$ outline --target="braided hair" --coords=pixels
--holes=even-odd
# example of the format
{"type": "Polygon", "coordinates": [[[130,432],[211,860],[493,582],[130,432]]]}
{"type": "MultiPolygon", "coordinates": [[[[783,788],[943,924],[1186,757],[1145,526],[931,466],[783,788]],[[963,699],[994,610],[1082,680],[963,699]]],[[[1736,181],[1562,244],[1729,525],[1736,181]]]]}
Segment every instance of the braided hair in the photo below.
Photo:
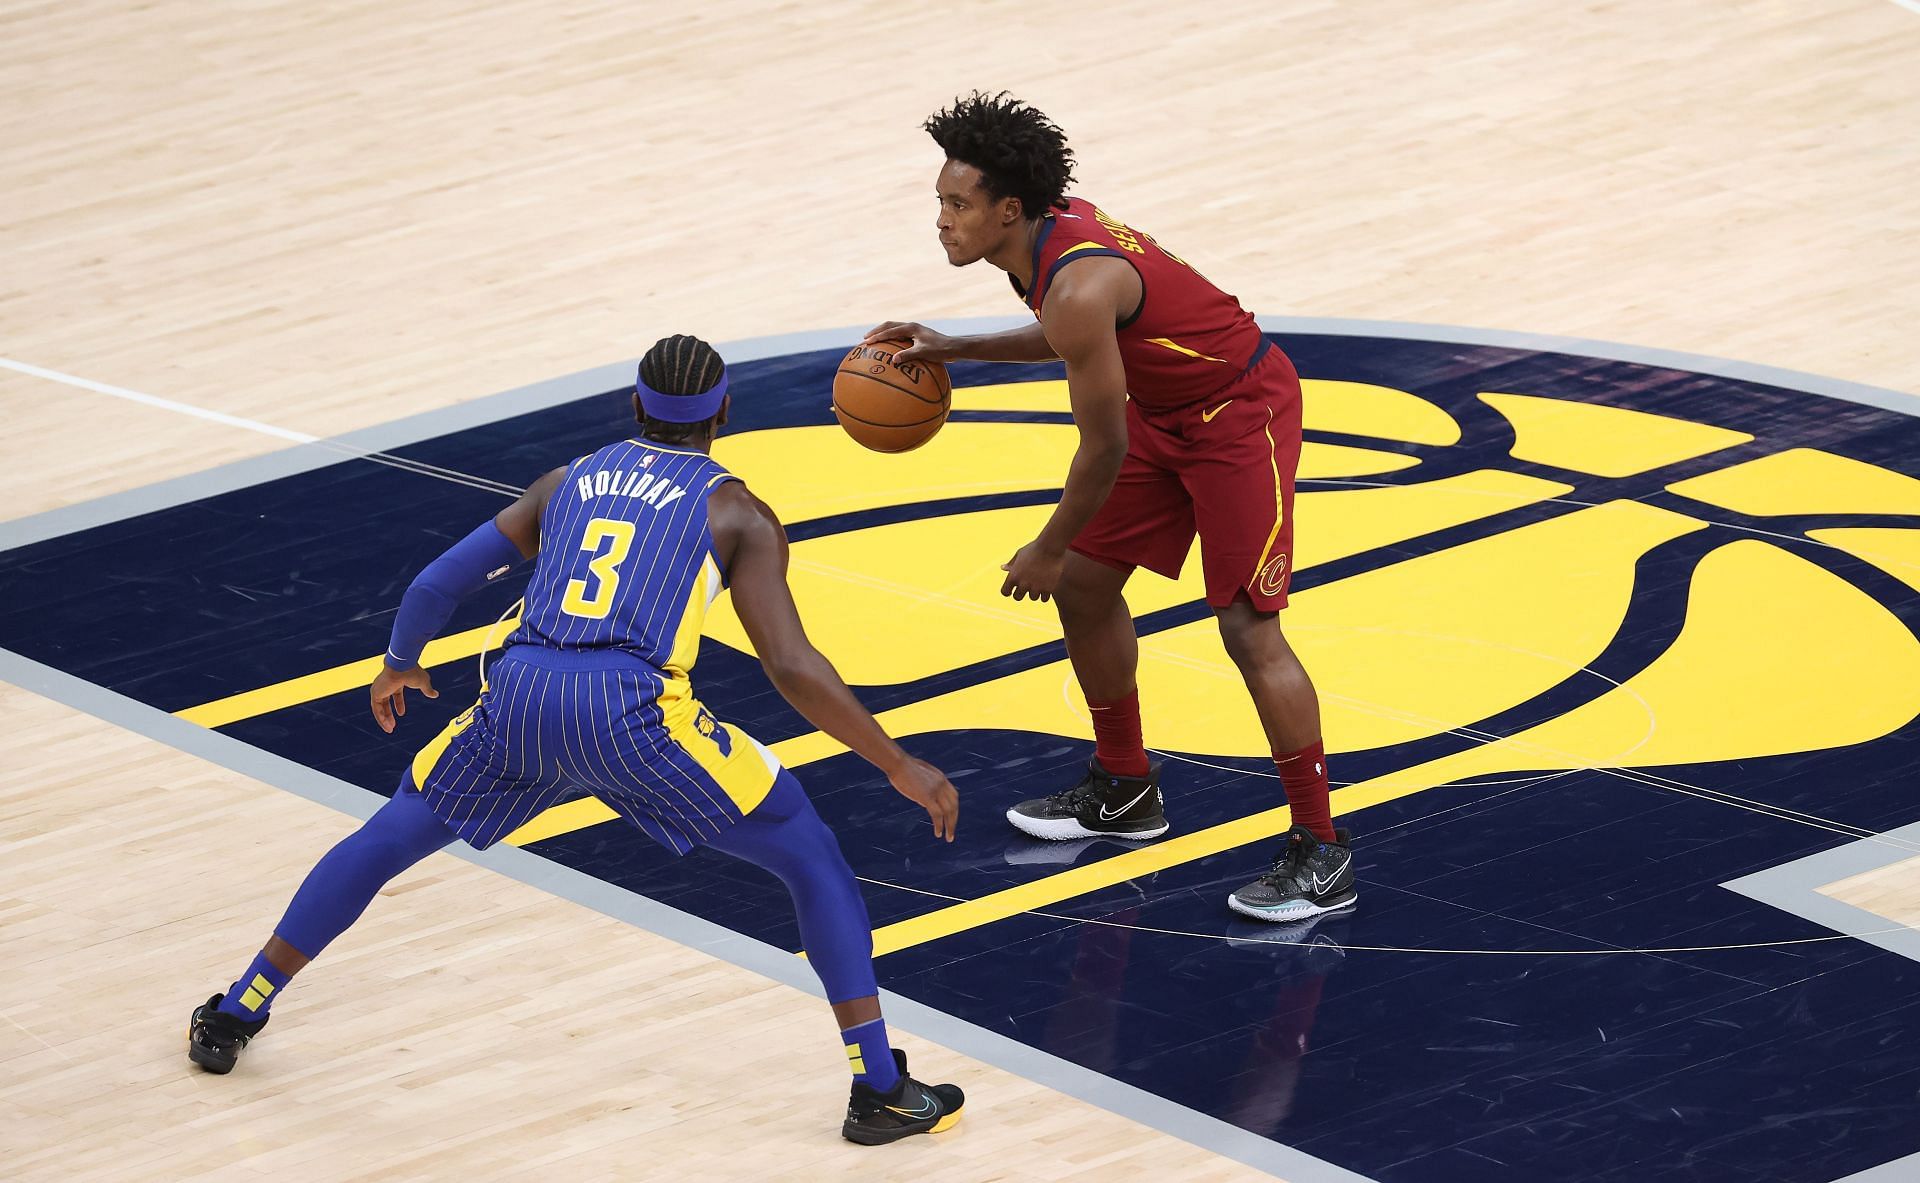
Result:
{"type": "Polygon", "coordinates": [[[950,159],[979,169],[986,192],[996,201],[1011,196],[1020,200],[1025,218],[1042,218],[1049,208],[1065,208],[1065,193],[1073,178],[1074,158],[1062,130],[1043,113],[1004,92],[991,95],[976,90],[928,118],[923,126],[950,159]]]}
{"type": "MultiPolygon", "coordinates": [[[[725,366],[718,352],[704,340],[690,335],[675,335],[658,340],[641,359],[639,370],[640,380],[653,390],[670,395],[697,395],[711,390],[723,378],[725,366]]],[[[650,418],[642,412],[642,432],[645,437],[667,444],[681,444],[714,433],[714,419],[691,423],[676,423],[650,418]]]]}

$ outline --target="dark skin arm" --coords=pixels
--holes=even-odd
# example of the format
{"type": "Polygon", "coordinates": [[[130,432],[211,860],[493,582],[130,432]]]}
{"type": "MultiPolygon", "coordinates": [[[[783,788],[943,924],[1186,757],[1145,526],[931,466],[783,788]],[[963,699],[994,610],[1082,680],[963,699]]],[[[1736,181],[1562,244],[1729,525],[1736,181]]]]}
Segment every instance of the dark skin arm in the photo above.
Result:
{"type": "Polygon", "coordinates": [[[1095,515],[1111,491],[1127,452],[1126,380],[1117,337],[1117,322],[1141,304],[1142,288],[1137,273],[1122,259],[1096,256],[1063,269],[1048,291],[1039,328],[1066,365],[1071,409],[1080,436],[1059,503],[1042,533],[1007,562],[1002,595],[1048,601],[1060,582],[1069,545],[1095,515]]]}
{"type": "Polygon", "coordinates": [[[919,360],[942,363],[958,359],[1013,362],[1041,362],[1057,360],[1059,356],[1039,322],[996,333],[970,336],[949,336],[915,322],[888,321],[866,333],[863,344],[907,339],[913,344],[895,354],[898,361],[919,360]]]}
{"type": "MultiPolygon", "coordinates": [[[[548,498],[564,478],[566,469],[562,466],[545,474],[508,507],[495,516],[494,522],[504,535],[515,544],[523,559],[531,559],[538,551],[541,517],[548,498]]],[[[397,718],[405,715],[405,690],[416,689],[429,699],[439,697],[427,671],[417,664],[409,669],[396,671],[383,663],[370,688],[372,715],[384,732],[393,733],[397,718]]]]}
{"type": "Polygon", "coordinates": [[[956,790],[936,768],[910,756],[885,733],[807,636],[787,582],[788,548],[786,533],[772,510],[737,482],[728,482],[710,496],[708,507],[716,554],[728,572],[734,608],[770,680],[783,697],[813,725],[878,767],[898,792],[927,809],[936,835],[952,842],[956,832],[958,807],[956,790]]]}

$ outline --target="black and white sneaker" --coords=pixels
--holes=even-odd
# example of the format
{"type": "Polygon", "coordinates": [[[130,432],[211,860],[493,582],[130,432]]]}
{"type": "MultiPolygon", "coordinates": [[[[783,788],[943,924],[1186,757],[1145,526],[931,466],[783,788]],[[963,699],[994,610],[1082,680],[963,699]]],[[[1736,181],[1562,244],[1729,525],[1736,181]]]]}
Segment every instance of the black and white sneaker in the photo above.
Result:
{"type": "Polygon", "coordinates": [[[192,1062],[215,1074],[227,1074],[235,1067],[239,1055],[268,1022],[270,1015],[251,1021],[240,1019],[217,1010],[224,996],[218,993],[191,1013],[188,1034],[188,1053],[192,1062]]]}
{"type": "Polygon", "coordinates": [[[938,1133],[950,1128],[959,1120],[964,1103],[964,1093],[958,1086],[950,1084],[925,1085],[908,1075],[906,1054],[898,1049],[892,1049],[901,1078],[893,1090],[883,1093],[857,1081],[852,1085],[848,1108],[842,1131],[844,1139],[863,1145],[882,1145],[919,1133],[938,1133]]]}
{"type": "Polygon", "coordinates": [[[1233,911],[1264,921],[1293,922],[1353,906],[1357,900],[1348,831],[1336,830],[1336,843],[1322,843],[1304,826],[1294,826],[1285,836],[1285,845],[1269,871],[1231,894],[1227,903],[1233,911]]]}
{"type": "Polygon", "coordinates": [[[1116,776],[1105,770],[1096,760],[1090,761],[1086,775],[1075,785],[1062,793],[1021,803],[1008,810],[1006,816],[1014,826],[1032,837],[1059,841],[1106,836],[1141,842],[1164,835],[1169,827],[1163,811],[1160,781],[1161,764],[1153,763],[1146,778],[1116,776]]]}

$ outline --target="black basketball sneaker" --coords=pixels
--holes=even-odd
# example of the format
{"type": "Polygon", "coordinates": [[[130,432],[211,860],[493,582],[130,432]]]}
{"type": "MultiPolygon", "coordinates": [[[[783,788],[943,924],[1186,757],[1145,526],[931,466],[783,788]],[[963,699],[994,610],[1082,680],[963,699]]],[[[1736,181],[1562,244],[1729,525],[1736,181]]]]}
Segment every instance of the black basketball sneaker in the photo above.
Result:
{"type": "Polygon", "coordinates": [[[270,1015],[252,1021],[240,1019],[217,1010],[223,998],[223,994],[216,994],[192,1012],[188,1033],[188,1048],[190,1060],[210,1072],[223,1075],[232,1071],[241,1052],[269,1021],[270,1015]]]}
{"type": "Polygon", "coordinates": [[[1348,830],[1336,830],[1336,843],[1322,843],[1304,826],[1294,826],[1285,836],[1285,844],[1270,870],[1251,883],[1233,892],[1228,902],[1231,909],[1249,917],[1278,922],[1298,921],[1352,906],[1357,901],[1348,830]]]}
{"type": "Polygon", "coordinates": [[[916,1134],[941,1132],[952,1127],[960,1118],[964,1102],[964,1092],[954,1084],[925,1085],[908,1075],[906,1054],[898,1049],[892,1049],[901,1078],[893,1090],[884,1094],[860,1082],[853,1083],[842,1133],[847,1140],[864,1145],[882,1145],[916,1134]]]}
{"type": "Polygon", "coordinates": [[[1090,761],[1086,774],[1076,785],[1061,793],[1020,803],[1007,811],[1007,818],[1015,827],[1033,837],[1055,841],[1105,836],[1142,841],[1162,836],[1169,828],[1163,809],[1160,781],[1161,764],[1151,764],[1147,777],[1121,777],[1108,772],[1095,760],[1090,761]]]}

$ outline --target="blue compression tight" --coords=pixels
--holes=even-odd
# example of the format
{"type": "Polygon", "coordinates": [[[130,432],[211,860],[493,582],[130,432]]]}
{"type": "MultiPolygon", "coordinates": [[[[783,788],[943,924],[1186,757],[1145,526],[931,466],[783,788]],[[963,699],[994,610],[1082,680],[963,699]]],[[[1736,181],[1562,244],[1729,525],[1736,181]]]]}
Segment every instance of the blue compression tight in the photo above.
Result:
{"type": "MultiPolygon", "coordinates": [[[[868,915],[858,885],[835,839],[794,777],[783,769],[770,793],[752,813],[709,844],[716,850],[767,869],[784,883],[792,897],[804,947],[831,1003],[877,995],[868,915]]],[[[408,773],[396,794],[356,831],[338,843],[309,872],[273,933],[311,961],[361,916],[383,886],[419,861],[455,841],[455,835],[432,813],[408,773]]],[[[251,967],[236,984],[246,984],[265,963],[251,967]]],[[[235,1008],[245,990],[230,991],[235,1008]]],[[[254,1018],[254,1008],[234,1011],[254,1018]]]]}
{"type": "Polygon", "coordinates": [[[357,920],[383,886],[416,863],[453,842],[457,838],[430,810],[407,772],[394,796],[356,831],[338,843],[310,871],[275,930],[275,935],[310,959],[317,957],[336,937],[357,920]]]}
{"type": "Polygon", "coordinates": [[[707,844],[714,849],[769,870],[785,884],[792,899],[804,949],[832,1004],[877,995],[869,918],[857,882],[831,830],[822,822],[797,780],[783,769],[767,797],[741,822],[707,844]]]}

